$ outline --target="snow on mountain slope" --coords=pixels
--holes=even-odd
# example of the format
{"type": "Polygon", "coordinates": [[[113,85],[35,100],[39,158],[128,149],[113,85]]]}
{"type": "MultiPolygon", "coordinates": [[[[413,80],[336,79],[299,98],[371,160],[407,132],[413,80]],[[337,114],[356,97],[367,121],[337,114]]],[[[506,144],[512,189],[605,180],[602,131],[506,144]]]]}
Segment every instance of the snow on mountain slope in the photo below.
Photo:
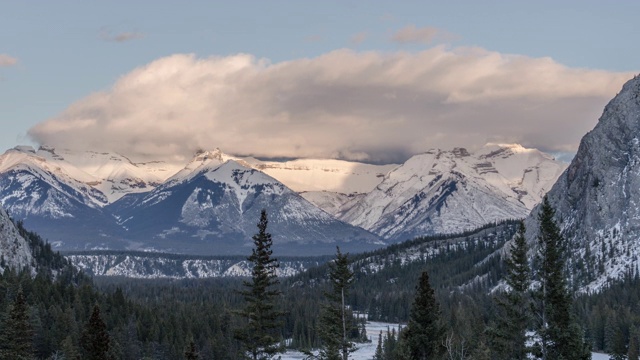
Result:
{"type": "Polygon", "coordinates": [[[159,161],[155,161],[143,163],[135,163],[121,155],[113,153],[103,153],[91,151],[75,151],[64,149],[57,149],[41,146],[37,152],[38,155],[50,162],[63,169],[77,180],[85,182],[101,192],[106,196],[108,203],[112,203],[128,193],[136,193],[150,191],[180,169],[177,165],[159,161]]]}
{"type": "Polygon", "coordinates": [[[520,202],[530,209],[539,203],[544,195],[558,178],[567,165],[557,161],[551,156],[536,149],[528,149],[516,144],[488,144],[473,155],[482,162],[477,163],[476,168],[481,175],[492,185],[498,188],[503,192],[509,194],[514,193],[520,202]]]}
{"type": "Polygon", "coordinates": [[[71,176],[65,167],[61,167],[36,154],[32,149],[21,147],[15,149],[11,149],[0,156],[0,185],[2,185],[2,194],[0,194],[0,202],[13,214],[36,214],[47,215],[53,218],[72,217],[73,214],[65,210],[72,201],[94,208],[102,206],[107,203],[107,198],[98,190],[76,178],[86,179],[86,175],[74,170],[71,176]]]}
{"type": "Polygon", "coordinates": [[[188,163],[183,168],[176,172],[171,177],[167,179],[164,185],[167,186],[181,182],[183,182],[193,178],[203,171],[211,170],[223,164],[229,160],[233,160],[246,166],[246,164],[240,159],[228,155],[224,153],[219,149],[216,148],[215,150],[198,152],[192,160],[188,163]]]}
{"type": "Polygon", "coordinates": [[[260,170],[278,180],[296,192],[321,191],[335,192],[344,194],[361,193],[367,193],[380,183],[385,174],[399,165],[394,164],[386,165],[376,165],[338,160],[318,159],[301,159],[284,162],[265,162],[250,158],[243,159],[252,167],[260,170]]]}
{"type": "Polygon", "coordinates": [[[263,172],[277,179],[293,190],[300,193],[307,200],[330,214],[335,215],[342,211],[352,200],[355,195],[368,193],[377,186],[388,172],[399,165],[394,164],[384,165],[376,165],[338,160],[322,159],[299,159],[285,162],[263,161],[251,158],[242,159],[250,166],[263,172]]]}
{"type": "Polygon", "coordinates": [[[0,207],[0,255],[3,263],[0,267],[0,274],[4,272],[4,268],[7,267],[20,270],[25,268],[30,269],[33,273],[35,270],[35,259],[34,259],[30,248],[26,240],[21,236],[16,228],[3,208],[0,207]]]}
{"type": "Polygon", "coordinates": [[[357,193],[346,194],[328,191],[306,191],[299,194],[305,199],[331,215],[336,216],[345,210],[343,209],[350,207],[352,203],[354,203],[361,198],[365,196],[365,194],[355,194],[357,193]]]}
{"type": "Polygon", "coordinates": [[[503,219],[524,217],[550,187],[566,165],[536,150],[525,149],[518,145],[489,145],[472,155],[461,147],[448,152],[435,149],[413,157],[386,175],[382,183],[372,191],[337,216],[342,220],[371,231],[387,239],[398,240],[429,234],[455,232],[474,228],[486,223],[503,219]]]}
{"type": "Polygon", "coordinates": [[[148,246],[179,252],[218,254],[244,254],[251,246],[250,238],[256,231],[256,225],[261,209],[267,209],[269,217],[269,231],[274,235],[274,247],[279,247],[280,251],[294,256],[303,248],[322,254],[334,252],[337,244],[371,249],[382,245],[377,237],[363,230],[337,220],[325,212],[316,207],[275,179],[257,170],[244,166],[232,159],[220,164],[221,159],[214,156],[200,154],[187,167],[195,170],[180,172],[150,193],[126,195],[121,201],[107,207],[120,219],[120,225],[127,229],[127,237],[141,243],[141,248],[148,246]]]}

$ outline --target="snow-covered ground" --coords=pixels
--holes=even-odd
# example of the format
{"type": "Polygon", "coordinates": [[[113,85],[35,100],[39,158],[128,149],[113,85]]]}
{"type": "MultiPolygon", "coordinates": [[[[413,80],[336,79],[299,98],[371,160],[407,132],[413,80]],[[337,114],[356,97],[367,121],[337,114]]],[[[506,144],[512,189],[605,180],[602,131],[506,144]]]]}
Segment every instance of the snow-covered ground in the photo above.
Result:
{"type": "MultiPolygon", "coordinates": [[[[398,331],[399,324],[379,322],[373,322],[367,321],[366,326],[367,334],[371,342],[366,344],[357,344],[358,350],[351,355],[349,359],[358,360],[369,360],[373,359],[377,345],[379,335],[380,331],[385,332],[389,329],[395,328],[398,331]]],[[[288,351],[282,355],[281,360],[300,360],[305,359],[305,355],[296,351],[288,351]]],[[[598,353],[592,353],[592,360],[608,360],[610,359],[609,355],[598,353]]]]}
{"type": "MultiPolygon", "coordinates": [[[[385,332],[389,329],[394,328],[398,331],[398,324],[379,322],[368,322],[366,324],[367,335],[372,342],[364,344],[357,344],[358,350],[351,355],[349,359],[360,360],[368,360],[373,359],[377,345],[379,335],[381,331],[385,332]]],[[[293,351],[289,351],[281,355],[283,360],[300,360],[305,358],[305,355],[299,352],[293,351]]]]}
{"type": "Polygon", "coordinates": [[[610,356],[606,354],[596,353],[592,353],[592,360],[609,360],[610,358],[610,356]]]}

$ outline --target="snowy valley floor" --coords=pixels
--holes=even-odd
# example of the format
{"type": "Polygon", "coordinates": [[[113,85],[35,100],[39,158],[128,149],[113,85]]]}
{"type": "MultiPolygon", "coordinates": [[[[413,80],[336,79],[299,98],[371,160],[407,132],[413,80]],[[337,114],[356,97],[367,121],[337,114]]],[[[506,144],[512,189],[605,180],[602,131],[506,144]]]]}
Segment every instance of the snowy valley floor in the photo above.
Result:
{"type": "MultiPolygon", "coordinates": [[[[373,359],[377,345],[380,331],[385,332],[389,329],[395,328],[398,332],[398,324],[379,322],[367,322],[366,325],[367,334],[371,342],[366,344],[358,344],[358,350],[351,355],[349,359],[358,360],[368,360],[373,359]]],[[[282,355],[282,360],[298,360],[305,359],[305,355],[299,352],[293,351],[288,351],[282,355]]],[[[609,356],[605,354],[593,353],[592,356],[592,360],[610,360],[609,356]]]]}
{"type": "MultiPolygon", "coordinates": [[[[378,322],[367,322],[366,325],[367,335],[371,341],[370,343],[362,344],[357,344],[358,350],[351,355],[349,359],[360,360],[373,359],[378,341],[378,337],[381,331],[385,332],[389,329],[394,328],[398,331],[398,324],[378,322]]],[[[289,351],[282,355],[282,360],[297,360],[304,359],[305,355],[301,353],[293,351],[289,351]]]]}

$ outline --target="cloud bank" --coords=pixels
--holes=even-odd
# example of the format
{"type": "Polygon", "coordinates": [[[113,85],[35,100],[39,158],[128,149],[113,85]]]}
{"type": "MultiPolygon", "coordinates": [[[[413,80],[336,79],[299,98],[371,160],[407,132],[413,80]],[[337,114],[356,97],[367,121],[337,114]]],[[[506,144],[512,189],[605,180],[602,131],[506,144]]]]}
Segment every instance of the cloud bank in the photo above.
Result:
{"type": "Polygon", "coordinates": [[[18,61],[17,59],[8,55],[4,54],[0,54],[0,67],[6,67],[16,65],[18,61]]]}
{"type": "Polygon", "coordinates": [[[569,68],[550,59],[500,54],[479,48],[447,48],[442,46],[415,53],[387,53],[338,50],[317,57],[274,63],[245,54],[225,57],[198,58],[194,55],[180,54],[158,59],[123,76],[108,90],[92,94],[72,104],[62,113],[31,128],[28,134],[37,142],[58,147],[118,152],[136,159],[159,158],[182,160],[190,157],[196,150],[219,148],[231,154],[265,157],[326,157],[378,162],[396,162],[433,147],[449,149],[455,146],[478,147],[487,142],[515,142],[549,151],[575,151],[581,137],[594,126],[605,104],[633,74],[569,68]]]}

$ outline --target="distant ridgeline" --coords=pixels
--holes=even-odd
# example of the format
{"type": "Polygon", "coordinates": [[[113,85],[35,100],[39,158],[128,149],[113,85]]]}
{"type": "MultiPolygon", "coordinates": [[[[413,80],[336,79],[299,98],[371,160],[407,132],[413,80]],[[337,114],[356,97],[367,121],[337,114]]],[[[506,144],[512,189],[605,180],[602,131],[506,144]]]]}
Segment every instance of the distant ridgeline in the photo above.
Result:
{"type": "MultiPolygon", "coordinates": [[[[90,252],[70,252],[64,254],[73,264],[88,274],[96,276],[116,276],[132,278],[162,279],[238,277],[249,276],[251,270],[245,256],[200,256],[145,252],[109,251],[94,251],[90,252]]],[[[422,262],[439,254],[446,253],[454,257],[462,250],[475,249],[491,249],[504,243],[515,231],[515,221],[503,221],[505,222],[488,224],[478,229],[462,233],[422,237],[402,243],[392,245],[376,251],[354,255],[355,267],[359,267],[369,274],[373,274],[389,266],[394,267],[398,262],[405,267],[416,262],[422,262]]],[[[277,250],[274,254],[280,262],[278,277],[290,277],[326,263],[331,256],[301,257],[278,256],[277,250]]],[[[325,267],[320,267],[319,271],[326,271],[325,267]]]]}
{"type": "MultiPolygon", "coordinates": [[[[247,277],[251,275],[250,263],[246,260],[247,256],[199,256],[175,254],[140,252],[112,251],[94,251],[90,252],[66,253],[65,255],[73,264],[88,274],[95,276],[114,276],[144,279],[180,279],[234,277],[247,277]]],[[[276,274],[280,277],[290,277],[307,269],[327,262],[331,258],[327,256],[320,256],[318,257],[278,257],[280,264],[276,274]]]]}
{"type": "MultiPolygon", "coordinates": [[[[356,279],[351,292],[352,304],[358,304],[356,310],[369,312],[369,319],[392,322],[406,321],[410,304],[415,292],[415,285],[422,271],[428,271],[434,288],[448,292],[462,290],[470,292],[477,291],[485,292],[497,285],[502,275],[502,267],[500,253],[505,243],[511,239],[517,230],[518,220],[507,220],[503,222],[488,224],[478,229],[457,234],[423,237],[390,246],[376,251],[350,256],[356,279]]],[[[295,276],[287,281],[300,288],[311,287],[328,272],[326,264],[295,276]]]]}

